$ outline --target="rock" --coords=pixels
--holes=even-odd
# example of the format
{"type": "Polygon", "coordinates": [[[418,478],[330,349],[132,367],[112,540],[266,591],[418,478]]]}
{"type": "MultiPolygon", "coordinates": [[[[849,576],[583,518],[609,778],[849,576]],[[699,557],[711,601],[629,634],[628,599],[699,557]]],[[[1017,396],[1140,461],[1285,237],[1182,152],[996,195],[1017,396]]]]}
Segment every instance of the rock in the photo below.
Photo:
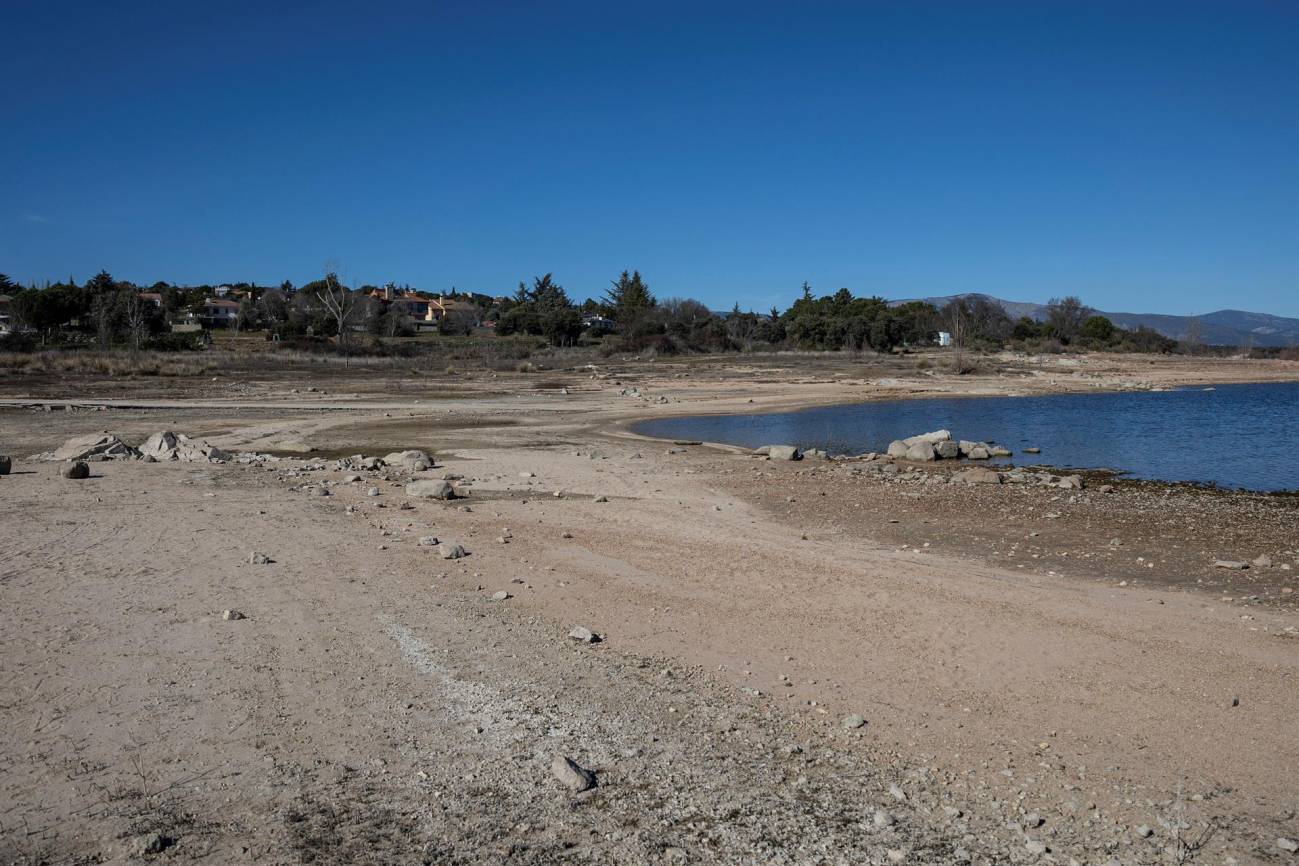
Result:
{"type": "Polygon", "coordinates": [[[1039,454],[1042,450],[1038,447],[1027,447],[1023,449],[1026,454],[1039,454]]]}
{"type": "Polygon", "coordinates": [[[85,435],[71,438],[50,455],[50,459],[58,461],[81,461],[93,458],[102,459],[124,459],[137,457],[139,453],[114,435],[104,433],[85,435]]]}
{"type": "Polygon", "coordinates": [[[606,495],[600,495],[595,497],[593,501],[597,503],[606,503],[609,501],[606,495]]]}
{"type": "Polygon", "coordinates": [[[256,565],[263,565],[270,564],[273,560],[268,556],[262,553],[253,550],[249,555],[249,564],[256,565]]]}
{"type": "Polygon", "coordinates": [[[903,440],[893,440],[888,447],[887,452],[890,457],[899,458],[905,458],[908,452],[909,447],[903,440]]]}
{"type": "Polygon", "coordinates": [[[519,472],[519,477],[527,479],[535,477],[535,473],[529,471],[519,472]]]}
{"type": "Polygon", "coordinates": [[[1213,567],[1231,570],[1244,570],[1249,568],[1249,564],[1243,561],[1235,560],[1216,560],[1213,567]]]}
{"type": "Polygon", "coordinates": [[[767,446],[768,450],[768,455],[771,460],[782,461],[797,461],[802,459],[802,452],[796,446],[782,445],[767,446]]]}
{"type": "Polygon", "coordinates": [[[1289,853],[1299,853],[1299,842],[1285,837],[1278,837],[1275,842],[1276,847],[1289,853]]]}
{"type": "Polygon", "coordinates": [[[881,829],[889,827],[896,823],[896,818],[889,813],[883,810],[875,810],[872,817],[872,822],[874,826],[881,829]]]}
{"type": "Polygon", "coordinates": [[[910,461],[919,462],[929,462],[936,459],[935,449],[932,443],[923,441],[914,443],[909,446],[904,458],[910,461]]]}
{"type": "Polygon", "coordinates": [[[382,458],[384,464],[396,466],[411,472],[424,471],[434,467],[434,462],[431,457],[421,450],[406,450],[404,451],[391,453],[382,458]]]}
{"type": "Polygon", "coordinates": [[[418,544],[421,546],[430,546],[430,547],[439,545],[439,539],[435,536],[430,535],[426,536],[419,537],[418,544]]]}
{"type": "Polygon", "coordinates": [[[954,459],[959,457],[959,444],[950,440],[945,440],[934,444],[934,451],[937,457],[941,459],[954,459]]]}
{"type": "Polygon", "coordinates": [[[457,559],[465,557],[467,553],[463,547],[459,544],[441,544],[439,547],[439,554],[444,559],[457,559]]]}
{"type": "Polygon", "coordinates": [[[753,449],[752,453],[756,456],[769,456],[771,446],[767,445],[768,446],[763,446],[753,449]]]}
{"type": "Polygon", "coordinates": [[[175,840],[160,832],[155,831],[135,838],[130,847],[130,856],[137,859],[161,853],[175,844],[175,840]]]}
{"type": "Polygon", "coordinates": [[[1030,854],[1036,854],[1038,855],[1047,853],[1048,847],[1045,843],[1039,840],[1032,839],[1028,839],[1025,843],[1026,848],[1030,854]]]}
{"type": "Polygon", "coordinates": [[[0,455],[0,475],[9,475],[12,467],[12,462],[10,457],[5,455],[0,455]]]}
{"type": "Polygon", "coordinates": [[[595,787],[597,783],[595,774],[591,771],[582,767],[572,760],[564,756],[555,756],[551,766],[551,772],[563,785],[575,793],[579,793],[595,787]]]}
{"type": "Polygon", "coordinates": [[[1077,474],[1063,477],[1058,481],[1056,486],[1062,489],[1066,489],[1079,490],[1084,489],[1085,483],[1083,478],[1077,474]]]}
{"type": "Polygon", "coordinates": [[[406,494],[410,497],[443,500],[448,500],[456,498],[454,488],[450,482],[440,479],[428,479],[408,482],[405,487],[406,494]]]}
{"type": "MultiPolygon", "coordinates": [[[[1273,566],[1273,561],[1269,554],[1263,554],[1252,561],[1252,566],[1260,568],[1269,568],[1273,566]]],[[[4,474],[1,471],[0,474],[4,474]]]]}
{"type": "Polygon", "coordinates": [[[245,614],[237,610],[227,609],[222,612],[222,619],[226,621],[242,620],[246,618],[245,614]]]}
{"type": "Polygon", "coordinates": [[[889,794],[896,800],[900,802],[907,800],[907,794],[896,784],[891,784],[889,788],[889,794]]]}
{"type": "MultiPolygon", "coordinates": [[[[369,487],[366,492],[366,495],[370,497],[377,497],[381,495],[380,489],[377,487],[369,487]]],[[[413,483],[419,483],[418,481],[413,483]]]]}
{"type": "Polygon", "coordinates": [[[502,590],[494,593],[491,598],[495,601],[502,601],[507,600],[513,597],[509,592],[502,590]]]}
{"type": "Polygon", "coordinates": [[[84,462],[79,461],[68,463],[61,467],[60,473],[63,478],[70,479],[79,480],[88,478],[90,474],[88,465],[84,462]]]}
{"type": "Polygon", "coordinates": [[[1002,476],[997,472],[991,469],[984,467],[974,467],[955,474],[952,480],[967,483],[987,483],[998,484],[1002,483],[1002,476]]]}
{"type": "Polygon", "coordinates": [[[140,448],[140,454],[146,458],[151,458],[156,461],[211,462],[219,463],[228,461],[232,455],[201,440],[194,440],[187,436],[169,431],[161,431],[150,436],[140,448]]]}
{"type": "Polygon", "coordinates": [[[841,725],[844,729],[849,730],[860,729],[866,725],[866,721],[861,715],[853,714],[844,717],[841,721],[841,725]]]}
{"type": "Polygon", "coordinates": [[[569,631],[568,637],[573,640],[583,643],[592,644],[601,642],[601,636],[582,626],[576,626],[569,631]]]}
{"type": "Polygon", "coordinates": [[[1153,834],[1153,830],[1147,825],[1139,825],[1135,830],[1135,834],[1142,839],[1149,839],[1153,834]]]}
{"type": "Polygon", "coordinates": [[[947,430],[938,430],[931,432],[909,437],[902,441],[909,447],[920,443],[934,445],[940,442],[951,440],[951,433],[947,430]]]}
{"type": "Polygon", "coordinates": [[[310,492],[312,496],[321,497],[329,497],[331,494],[327,487],[319,486],[317,487],[313,487],[310,492]]]}
{"type": "Polygon", "coordinates": [[[988,446],[981,444],[975,444],[966,455],[968,459],[975,460],[989,459],[992,456],[988,446]]]}
{"type": "Polygon", "coordinates": [[[990,446],[988,449],[989,453],[992,457],[1001,458],[1012,456],[1012,452],[1008,449],[1001,446],[990,446]]]}

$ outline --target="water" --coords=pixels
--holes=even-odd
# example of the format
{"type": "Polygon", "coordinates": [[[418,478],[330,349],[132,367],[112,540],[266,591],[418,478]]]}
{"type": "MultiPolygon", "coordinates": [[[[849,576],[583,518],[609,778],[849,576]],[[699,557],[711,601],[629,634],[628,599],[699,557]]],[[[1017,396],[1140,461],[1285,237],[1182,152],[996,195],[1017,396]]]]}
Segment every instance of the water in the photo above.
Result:
{"type": "Polygon", "coordinates": [[[1299,490],[1299,383],[1233,385],[1163,392],[1072,394],[1031,397],[975,397],[876,402],[770,414],[670,418],[640,423],[634,429],[639,433],[660,438],[698,440],[753,447],[769,444],[792,444],[804,448],[823,448],[833,454],[883,451],[892,440],[938,429],[950,429],[954,438],[995,442],[1017,452],[1010,462],[1080,468],[1109,468],[1140,478],[1193,482],[1262,491],[1299,490]],[[1038,455],[1021,453],[1028,445],[1042,448],[1038,455]]]}

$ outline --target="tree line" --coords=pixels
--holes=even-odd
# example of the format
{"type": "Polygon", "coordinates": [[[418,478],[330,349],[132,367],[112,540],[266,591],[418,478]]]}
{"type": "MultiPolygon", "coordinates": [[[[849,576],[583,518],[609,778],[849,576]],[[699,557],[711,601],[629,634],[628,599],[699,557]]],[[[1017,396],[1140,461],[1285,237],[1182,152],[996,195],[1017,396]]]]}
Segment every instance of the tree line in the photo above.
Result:
{"type": "MultiPolygon", "coordinates": [[[[942,333],[957,353],[1014,347],[1034,351],[1076,349],[1169,352],[1178,344],[1148,328],[1124,331],[1074,297],[1051,299],[1043,319],[1012,318],[1000,304],[978,294],[954,298],[940,308],[921,300],[892,305],[879,296],[856,296],[846,288],[818,297],[805,282],[799,297],[785,310],[745,311],[739,305],[719,314],[693,298],[657,298],[639,271],[622,271],[603,296],[576,303],[551,272],[520,283],[512,296],[502,298],[452,291],[449,296],[462,299],[458,315],[442,317],[438,328],[444,334],[466,334],[486,322],[501,336],[530,335],[560,347],[598,340],[611,349],[668,353],[785,349],[883,352],[938,343],[942,333]]],[[[179,341],[167,333],[169,321],[199,316],[213,294],[213,286],[179,287],[161,281],[145,289],[101,272],[82,286],[70,281],[25,290],[0,274],[0,294],[11,295],[10,316],[17,329],[47,344],[71,337],[103,346],[166,348],[179,341]],[[156,294],[158,302],[140,297],[145,291],[156,294]]],[[[227,285],[241,298],[230,326],[237,330],[257,329],[284,339],[311,337],[331,340],[344,352],[355,335],[393,338],[411,334],[411,322],[401,306],[383,302],[380,286],[364,285],[352,290],[333,272],[297,288],[289,280],[272,287],[239,282],[227,285]]],[[[390,283],[385,287],[398,296],[410,290],[390,283]]]]}

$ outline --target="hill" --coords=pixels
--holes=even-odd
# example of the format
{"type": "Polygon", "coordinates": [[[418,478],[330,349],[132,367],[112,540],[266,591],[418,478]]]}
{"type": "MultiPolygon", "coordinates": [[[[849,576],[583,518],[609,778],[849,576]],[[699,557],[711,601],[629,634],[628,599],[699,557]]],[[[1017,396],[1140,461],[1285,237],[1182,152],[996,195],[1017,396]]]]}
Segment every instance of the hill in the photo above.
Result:
{"type": "MultiPolygon", "coordinates": [[[[1299,344],[1299,319],[1245,311],[1225,309],[1194,317],[1152,313],[1100,312],[1116,324],[1130,330],[1145,326],[1173,339],[1184,340],[1198,319],[1202,343],[1214,345],[1244,345],[1281,347],[1299,344]]],[[[965,293],[955,295],[910,299],[891,300],[889,304],[896,305],[912,300],[921,300],[940,307],[957,297],[981,297],[1001,305],[1013,319],[1025,316],[1040,321],[1046,318],[1046,304],[1011,301],[977,293],[965,293]]]]}

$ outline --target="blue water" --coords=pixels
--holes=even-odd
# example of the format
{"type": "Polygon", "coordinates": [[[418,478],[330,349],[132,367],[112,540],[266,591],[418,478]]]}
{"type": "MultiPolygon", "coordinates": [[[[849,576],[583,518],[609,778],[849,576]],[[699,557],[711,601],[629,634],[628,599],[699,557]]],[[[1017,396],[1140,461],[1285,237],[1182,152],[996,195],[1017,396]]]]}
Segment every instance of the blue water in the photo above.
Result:
{"type": "Polygon", "coordinates": [[[890,441],[938,429],[949,429],[955,438],[999,443],[1014,451],[1016,464],[1117,470],[1139,478],[1192,482],[1263,491],[1299,490],[1299,383],[1220,385],[1215,390],[1191,389],[1163,392],[1073,394],[1032,397],[975,397],[876,402],[771,414],[687,417],[645,421],[634,428],[637,433],[663,438],[711,441],[749,447],[783,443],[850,454],[885,450],[890,441]],[[1040,455],[1021,453],[1028,445],[1042,448],[1040,455]]]}

